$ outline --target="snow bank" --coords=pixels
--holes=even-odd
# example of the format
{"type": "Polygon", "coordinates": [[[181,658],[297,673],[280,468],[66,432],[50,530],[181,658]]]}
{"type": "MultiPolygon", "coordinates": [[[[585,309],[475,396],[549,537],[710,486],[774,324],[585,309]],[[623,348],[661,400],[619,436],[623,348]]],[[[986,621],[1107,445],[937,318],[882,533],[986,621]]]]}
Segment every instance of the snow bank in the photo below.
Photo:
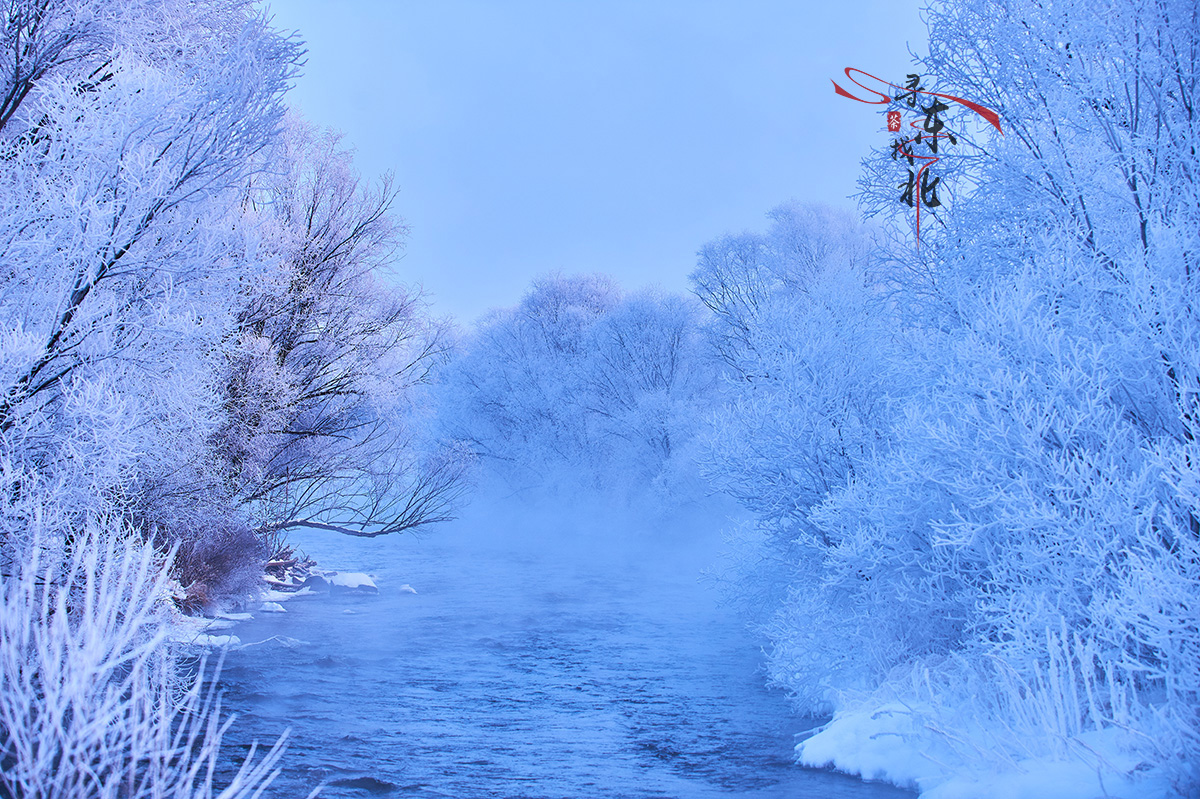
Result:
{"type": "MultiPolygon", "coordinates": [[[[799,762],[804,765],[821,768],[830,767],[868,779],[889,781],[901,787],[916,788],[936,782],[940,768],[930,747],[923,751],[914,745],[914,739],[923,739],[920,722],[911,709],[898,703],[889,703],[876,708],[864,707],[848,712],[840,712],[819,732],[796,746],[799,762]]],[[[931,744],[929,740],[920,740],[925,745],[931,744]]]]}
{"type": "Polygon", "coordinates": [[[1125,799],[1163,799],[1172,795],[1169,780],[1160,770],[1147,767],[1123,731],[1113,728],[1081,734],[1066,742],[1074,757],[1015,756],[998,744],[1004,733],[983,730],[964,719],[947,720],[945,712],[925,704],[895,701],[863,703],[837,713],[829,724],[796,747],[799,762],[806,766],[828,768],[919,790],[922,799],[1047,799],[1092,799],[1110,797],[1125,799]]]}

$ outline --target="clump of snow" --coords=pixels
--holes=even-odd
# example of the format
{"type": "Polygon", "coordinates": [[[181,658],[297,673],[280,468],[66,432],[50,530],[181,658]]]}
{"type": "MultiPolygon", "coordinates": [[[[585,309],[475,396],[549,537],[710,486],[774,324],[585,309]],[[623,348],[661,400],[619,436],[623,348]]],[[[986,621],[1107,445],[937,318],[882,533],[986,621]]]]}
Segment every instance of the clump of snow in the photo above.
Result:
{"type": "Polygon", "coordinates": [[[209,632],[230,629],[234,627],[238,624],[238,620],[222,619],[207,619],[204,617],[197,617],[206,622],[202,625],[202,629],[209,632]]]}
{"type": "Polygon", "coordinates": [[[283,613],[287,611],[280,603],[273,601],[264,601],[259,608],[259,612],[276,613],[283,613]]]}
{"type": "Polygon", "coordinates": [[[230,613],[220,612],[216,614],[216,619],[228,621],[235,623],[252,620],[253,618],[252,614],[245,612],[230,613]]]}
{"type": "Polygon", "coordinates": [[[242,643],[237,635],[216,635],[208,633],[190,633],[186,629],[176,628],[167,635],[166,640],[173,643],[206,648],[216,648],[237,647],[242,643]]]}
{"type": "MultiPolygon", "coordinates": [[[[235,647],[241,644],[240,639],[233,634],[213,634],[234,627],[243,618],[208,618],[200,616],[191,616],[176,612],[169,617],[169,623],[166,629],[165,640],[171,643],[209,648],[235,647]]],[[[234,616],[253,618],[248,614],[228,614],[234,616]]]]}
{"type": "Polygon", "coordinates": [[[234,647],[239,646],[241,642],[239,637],[235,635],[213,635],[205,634],[198,637],[189,643],[197,646],[201,646],[209,648],[217,648],[234,647]]]}
{"type": "Polygon", "coordinates": [[[309,642],[304,641],[288,636],[276,635],[262,640],[240,645],[238,649],[246,649],[251,647],[269,644],[275,644],[283,647],[287,649],[296,649],[301,647],[310,646],[309,642]]]}

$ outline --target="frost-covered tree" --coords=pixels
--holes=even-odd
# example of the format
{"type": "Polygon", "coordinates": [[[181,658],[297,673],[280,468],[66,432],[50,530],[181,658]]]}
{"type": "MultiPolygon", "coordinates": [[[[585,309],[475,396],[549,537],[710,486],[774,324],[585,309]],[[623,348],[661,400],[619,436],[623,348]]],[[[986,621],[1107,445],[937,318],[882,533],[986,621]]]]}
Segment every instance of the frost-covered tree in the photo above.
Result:
{"type": "Polygon", "coordinates": [[[223,423],[210,442],[225,465],[231,494],[254,515],[261,535],[306,526],[366,537],[392,533],[445,519],[459,487],[465,457],[451,448],[422,445],[415,394],[427,381],[429,370],[445,351],[447,338],[418,293],[399,287],[390,273],[404,230],[391,214],[393,195],[387,178],[377,191],[360,186],[348,152],[338,146],[338,137],[293,119],[251,187],[247,212],[270,247],[267,259],[275,268],[261,280],[244,283],[242,305],[226,345],[229,360],[221,372],[223,423]]]}
{"type": "Polygon", "coordinates": [[[465,441],[502,479],[521,487],[556,483],[564,478],[612,488],[644,487],[670,473],[668,466],[693,437],[696,418],[712,382],[712,367],[703,354],[696,306],[687,299],[648,291],[624,296],[608,277],[564,277],[555,275],[539,279],[517,308],[493,312],[483,320],[442,376],[440,421],[449,436],[465,441]]]}
{"type": "Polygon", "coordinates": [[[711,400],[712,372],[704,358],[695,304],[689,298],[645,291],[629,295],[594,325],[588,334],[579,399],[592,423],[594,435],[618,451],[627,481],[654,480],[662,469],[694,436],[697,421],[711,400]]]}
{"type": "Polygon", "coordinates": [[[708,329],[712,347],[729,369],[728,410],[718,416],[709,469],[717,484],[766,519],[792,525],[803,522],[807,509],[844,481],[870,444],[870,435],[861,431],[877,421],[879,401],[888,387],[886,304],[872,302],[865,275],[870,236],[852,214],[823,207],[792,204],[772,210],[769,232],[722,238],[700,249],[698,265],[691,277],[696,293],[713,313],[708,329]]]}
{"type": "Polygon", "coordinates": [[[51,483],[61,479],[56,498],[85,512],[108,500],[134,511],[150,495],[184,515],[185,495],[205,483],[203,443],[215,418],[211,358],[228,322],[237,276],[253,272],[235,202],[256,154],[271,142],[282,116],[281,94],[294,71],[299,49],[269,28],[249,3],[146,3],[115,6],[106,3],[18,2],[6,10],[5,122],[0,132],[4,168],[0,169],[0,306],[5,354],[0,372],[0,426],[5,454],[51,483]]]}
{"type": "Polygon", "coordinates": [[[554,275],[538,279],[516,309],[493,311],[480,322],[476,331],[442,377],[442,422],[450,436],[466,442],[480,458],[508,461],[526,468],[548,457],[557,462],[569,461],[588,451],[591,444],[581,408],[570,388],[579,382],[579,366],[586,356],[585,337],[592,325],[619,302],[619,290],[611,280],[601,276],[569,277],[554,275]]]}
{"type": "MultiPolygon", "coordinates": [[[[943,161],[963,183],[954,203],[923,224],[918,248],[906,217],[896,216],[876,269],[901,320],[899,357],[886,381],[890,414],[872,414],[877,443],[805,512],[818,555],[797,563],[794,585],[772,627],[775,678],[809,700],[852,687],[879,685],[899,668],[926,667],[962,685],[1009,686],[980,704],[992,716],[979,722],[1017,730],[1021,708],[1045,707],[1043,740],[1134,728],[1140,757],[1173,767],[1181,785],[1197,779],[1200,576],[1196,570],[1195,433],[1199,319],[1196,315],[1198,123],[1200,27],[1194,2],[1111,3],[1102,17],[1084,3],[1025,0],[945,0],[930,7],[930,53],[917,69],[930,87],[997,109],[1005,131],[959,136],[969,159],[943,161]],[[838,653],[855,652],[853,668],[837,671],[838,653]],[[814,608],[829,615],[828,633],[812,624],[814,608]]],[[[899,208],[890,183],[876,179],[894,164],[884,150],[868,161],[864,200],[869,211],[899,208]]],[[[783,476],[797,459],[773,457],[783,476]]],[[[765,503],[775,486],[767,484],[753,499],[765,503]]],[[[1028,746],[1011,735],[1006,746],[1028,746]]]]}
{"type": "Polygon", "coordinates": [[[758,627],[777,634],[773,666],[786,659],[784,649],[800,632],[775,616],[781,605],[794,600],[807,603],[808,629],[806,668],[790,668],[789,688],[816,706],[824,701],[830,673],[845,669],[836,664],[860,654],[849,647],[842,631],[847,622],[836,596],[823,592],[824,560],[833,542],[809,520],[811,512],[830,492],[843,488],[886,437],[898,376],[899,345],[891,306],[871,288],[867,270],[872,234],[851,212],[790,203],[771,212],[768,232],[720,239],[702,248],[692,280],[697,293],[713,313],[708,326],[710,344],[727,367],[721,406],[706,435],[702,466],[712,485],[737,499],[756,519],[737,556],[745,563],[732,590],[758,627]]]}
{"type": "Polygon", "coordinates": [[[713,315],[708,324],[709,337],[715,352],[735,374],[745,377],[755,349],[752,339],[776,300],[802,296],[813,284],[834,267],[860,269],[864,266],[870,241],[853,215],[824,206],[793,203],[773,209],[768,216],[772,223],[766,234],[747,233],[724,236],[707,244],[699,250],[697,267],[691,275],[692,289],[713,315]]]}

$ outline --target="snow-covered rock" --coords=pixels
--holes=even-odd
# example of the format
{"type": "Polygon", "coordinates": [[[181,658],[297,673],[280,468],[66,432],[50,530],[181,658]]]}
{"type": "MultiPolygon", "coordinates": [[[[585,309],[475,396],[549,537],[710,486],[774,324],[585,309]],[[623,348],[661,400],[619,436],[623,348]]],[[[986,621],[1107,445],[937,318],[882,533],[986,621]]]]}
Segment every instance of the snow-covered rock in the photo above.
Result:
{"type": "Polygon", "coordinates": [[[276,613],[283,613],[287,611],[280,603],[273,601],[264,601],[259,608],[259,612],[276,613]]]}
{"type": "Polygon", "coordinates": [[[251,613],[243,612],[222,612],[215,614],[217,619],[236,623],[239,622],[248,621],[253,619],[253,615],[251,613]]]}
{"type": "Polygon", "coordinates": [[[327,577],[333,591],[348,591],[364,593],[378,593],[378,588],[372,578],[365,573],[335,572],[327,577]]]}
{"type": "Polygon", "coordinates": [[[234,647],[240,645],[240,639],[235,635],[230,634],[224,635],[216,635],[205,632],[197,632],[186,626],[176,626],[168,633],[167,640],[173,643],[208,648],[215,648],[234,647]]]}
{"type": "Polygon", "coordinates": [[[263,596],[263,602],[282,603],[300,597],[312,596],[317,593],[308,588],[300,588],[299,590],[283,592],[283,591],[268,590],[263,596]]]}
{"type": "Polygon", "coordinates": [[[312,593],[327,593],[330,589],[330,583],[327,577],[323,574],[312,574],[305,579],[302,590],[312,593]]]}
{"type": "Polygon", "coordinates": [[[214,648],[235,647],[242,643],[237,635],[221,635],[201,634],[188,643],[209,648],[214,648]]]}
{"type": "Polygon", "coordinates": [[[364,573],[328,571],[314,571],[305,582],[305,588],[315,591],[328,591],[332,593],[378,593],[378,587],[370,576],[364,573]]]}
{"type": "Polygon", "coordinates": [[[205,623],[199,628],[209,632],[229,629],[237,625],[239,621],[235,620],[218,618],[210,620],[201,618],[205,623]]]}

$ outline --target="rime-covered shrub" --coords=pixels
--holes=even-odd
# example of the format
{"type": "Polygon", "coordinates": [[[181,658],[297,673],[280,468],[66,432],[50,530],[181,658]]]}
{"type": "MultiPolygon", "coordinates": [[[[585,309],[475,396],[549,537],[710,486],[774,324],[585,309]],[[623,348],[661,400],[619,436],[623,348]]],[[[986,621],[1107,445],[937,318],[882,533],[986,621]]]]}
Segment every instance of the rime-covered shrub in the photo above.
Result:
{"type": "Polygon", "coordinates": [[[175,655],[164,644],[165,624],[171,609],[166,600],[166,562],[149,543],[138,543],[132,531],[113,519],[99,519],[73,529],[65,550],[63,531],[35,521],[28,559],[0,570],[0,794],[25,799],[98,799],[251,797],[272,780],[283,748],[283,738],[259,757],[252,747],[227,785],[216,784],[213,770],[223,766],[221,740],[231,720],[223,719],[212,670],[201,667],[192,678],[184,677],[175,655]]]}
{"type": "Polygon", "coordinates": [[[262,539],[248,526],[225,519],[208,519],[202,528],[190,533],[177,529],[173,531],[176,549],[172,573],[186,593],[187,609],[194,612],[215,610],[223,599],[249,601],[257,598],[262,591],[262,566],[266,553],[262,539]]]}

